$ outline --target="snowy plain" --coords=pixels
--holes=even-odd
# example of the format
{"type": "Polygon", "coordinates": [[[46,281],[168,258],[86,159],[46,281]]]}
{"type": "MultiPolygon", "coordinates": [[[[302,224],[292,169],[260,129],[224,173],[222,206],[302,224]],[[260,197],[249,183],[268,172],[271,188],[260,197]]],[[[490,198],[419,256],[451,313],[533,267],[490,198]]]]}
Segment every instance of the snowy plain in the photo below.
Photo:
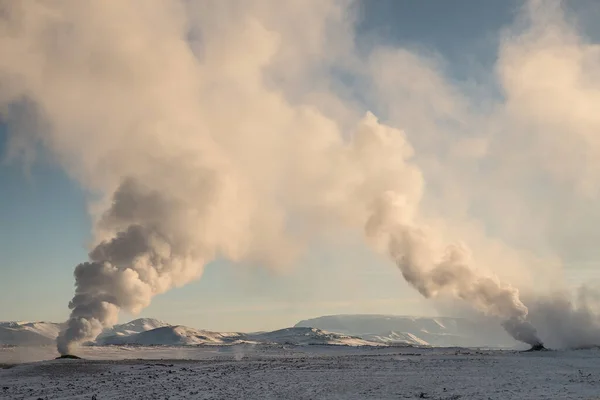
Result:
{"type": "Polygon", "coordinates": [[[52,347],[25,348],[21,347],[5,347],[0,349],[0,399],[314,399],[389,399],[412,398],[447,399],[600,399],[600,350],[527,352],[449,348],[388,347],[258,345],[241,344],[226,346],[157,346],[153,347],[103,346],[83,347],[80,354],[85,360],[52,360],[57,354],[52,347]]]}
{"type": "Polygon", "coordinates": [[[84,360],[54,360],[58,356],[54,342],[62,325],[48,322],[0,322],[0,399],[231,399],[390,399],[409,398],[456,399],[600,399],[600,350],[523,352],[513,349],[498,350],[452,346],[431,346],[432,343],[486,343],[500,345],[503,338],[483,329],[475,336],[473,325],[459,319],[380,316],[329,316],[300,322],[294,327],[258,333],[215,332],[170,324],[153,319],[139,319],[107,329],[95,343],[81,347],[77,353],[84,360]]]}

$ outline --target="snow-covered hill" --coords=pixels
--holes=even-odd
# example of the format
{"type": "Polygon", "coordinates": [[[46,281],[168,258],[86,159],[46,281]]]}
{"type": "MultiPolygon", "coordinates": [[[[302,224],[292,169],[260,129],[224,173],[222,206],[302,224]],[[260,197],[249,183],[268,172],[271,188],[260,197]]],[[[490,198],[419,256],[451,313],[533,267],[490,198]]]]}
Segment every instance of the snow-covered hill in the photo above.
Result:
{"type": "Polygon", "coordinates": [[[267,344],[283,344],[303,346],[308,345],[341,345],[356,346],[377,345],[381,344],[350,336],[327,332],[314,328],[290,328],[269,332],[251,333],[253,334],[213,332],[181,326],[165,326],[139,333],[127,335],[116,335],[104,337],[98,340],[97,344],[108,345],[166,345],[171,346],[194,345],[228,345],[242,343],[267,344]]]}
{"type": "Polygon", "coordinates": [[[294,327],[274,331],[247,335],[247,338],[251,341],[266,343],[286,344],[293,345],[336,345],[359,346],[376,346],[381,344],[356,337],[324,331],[320,329],[308,327],[294,327]]]}
{"type": "Polygon", "coordinates": [[[134,320],[127,323],[121,324],[116,325],[109,329],[107,329],[98,336],[98,340],[102,340],[109,337],[116,336],[127,336],[144,332],[152,330],[158,328],[172,326],[169,324],[155,319],[149,318],[140,318],[134,320]]]}
{"type": "Polygon", "coordinates": [[[474,347],[480,346],[503,347],[511,347],[516,344],[503,330],[498,323],[478,323],[462,318],[440,317],[418,317],[379,315],[332,315],[301,321],[294,326],[299,327],[313,327],[332,332],[361,337],[366,340],[389,344],[405,344],[418,345],[474,347]]]}
{"type": "MultiPolygon", "coordinates": [[[[64,324],[48,322],[28,322],[12,321],[10,322],[0,322],[0,345],[17,346],[37,346],[54,345],[57,337],[61,330],[64,324]]],[[[106,337],[119,336],[127,336],[165,326],[169,326],[169,324],[154,319],[142,318],[124,324],[116,325],[112,328],[105,331],[99,336],[99,341],[106,337]]]]}
{"type": "Polygon", "coordinates": [[[171,326],[167,325],[153,329],[128,335],[122,335],[105,336],[97,341],[98,344],[111,345],[169,345],[173,346],[190,345],[217,345],[230,344],[235,342],[239,342],[243,335],[238,333],[222,333],[199,330],[183,326],[171,326]]]}
{"type": "Polygon", "coordinates": [[[0,322],[0,345],[25,346],[36,346],[53,344],[61,329],[61,324],[46,322],[0,322]]]}

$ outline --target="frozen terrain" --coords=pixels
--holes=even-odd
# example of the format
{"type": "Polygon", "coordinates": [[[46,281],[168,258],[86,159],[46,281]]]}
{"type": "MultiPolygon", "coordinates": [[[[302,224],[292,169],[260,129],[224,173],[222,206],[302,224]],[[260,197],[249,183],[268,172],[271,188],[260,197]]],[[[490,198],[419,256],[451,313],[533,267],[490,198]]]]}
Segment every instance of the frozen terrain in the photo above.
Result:
{"type": "Polygon", "coordinates": [[[410,398],[451,399],[600,399],[600,350],[522,352],[511,350],[484,350],[462,347],[433,347],[447,343],[500,343],[501,337],[487,331],[492,328],[481,325],[478,333],[473,323],[462,319],[348,315],[323,317],[300,322],[294,327],[268,332],[246,333],[215,332],[170,324],[152,319],[140,319],[116,326],[104,332],[95,343],[81,347],[77,353],[84,360],[58,360],[54,341],[60,329],[60,324],[32,322],[8,322],[0,324],[0,399],[193,399],[387,399],[410,398]]]}
{"type": "MultiPolygon", "coordinates": [[[[0,370],[0,398],[5,399],[168,399],[263,399],[274,398],[297,399],[388,399],[411,398],[452,399],[600,399],[600,352],[595,350],[579,351],[555,351],[524,353],[512,351],[482,351],[459,349],[392,347],[371,348],[338,346],[234,345],[229,346],[171,347],[84,347],[81,354],[87,360],[50,360],[56,355],[53,348],[29,348],[29,360],[43,359],[47,360],[7,366],[0,370]]],[[[2,348],[0,352],[0,362],[13,363],[19,358],[19,348],[2,348]]]]}

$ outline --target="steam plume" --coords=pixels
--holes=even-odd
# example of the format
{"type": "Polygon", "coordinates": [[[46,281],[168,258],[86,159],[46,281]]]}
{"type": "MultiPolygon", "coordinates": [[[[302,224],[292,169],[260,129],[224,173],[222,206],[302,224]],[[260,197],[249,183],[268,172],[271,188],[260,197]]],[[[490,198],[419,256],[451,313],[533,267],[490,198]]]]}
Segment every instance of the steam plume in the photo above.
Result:
{"type": "MultiPolygon", "coordinates": [[[[446,246],[448,234],[428,218],[433,204],[444,210],[455,208],[447,199],[456,197],[466,209],[463,193],[474,193],[474,199],[485,198],[467,178],[479,159],[486,156],[504,167],[507,153],[528,164],[516,171],[500,169],[485,177],[503,184],[508,176],[559,174],[560,183],[574,179],[588,194],[595,172],[594,140],[587,140],[599,125],[595,113],[582,117],[588,106],[569,113],[556,102],[566,97],[578,104],[593,104],[595,93],[578,87],[594,87],[596,47],[582,44],[571,31],[563,38],[537,21],[521,40],[508,41],[500,50],[499,73],[508,97],[497,115],[469,115],[467,101],[418,55],[381,48],[367,61],[352,46],[352,26],[345,1],[220,2],[148,0],[123,2],[0,0],[0,110],[13,129],[13,151],[26,151],[41,142],[80,184],[100,201],[92,207],[95,238],[88,260],[75,269],[76,288],[67,330],[59,336],[59,351],[65,354],[115,322],[120,309],[135,313],[149,305],[153,296],[200,277],[205,264],[219,257],[241,262],[250,260],[272,268],[290,261],[310,244],[308,237],[320,238],[341,230],[364,232],[370,243],[397,264],[406,280],[425,297],[455,295],[480,311],[500,318],[506,330],[516,339],[534,345],[540,343],[517,289],[493,275],[504,267],[485,268],[495,260],[480,249],[491,242],[481,233],[473,243],[446,246]],[[372,91],[389,112],[385,123],[330,88],[331,70],[349,71],[373,83],[372,91]],[[436,121],[448,120],[461,127],[472,125],[488,134],[474,140],[458,139],[435,126],[436,121]],[[584,143],[587,157],[573,162],[561,141],[573,134],[584,143]],[[442,200],[424,205],[425,180],[442,188],[442,200]],[[518,145],[493,136],[496,130],[522,139],[531,131],[532,146],[518,145]],[[435,170],[431,158],[458,166],[435,170]],[[538,71],[550,71],[545,63],[561,71],[548,77],[538,71]],[[542,165],[530,173],[531,159],[542,165]],[[408,100],[397,100],[398,93],[409,93],[408,100]],[[442,141],[443,150],[426,147],[442,141]],[[541,154],[528,154],[538,148],[547,149],[541,154]],[[406,126],[406,133],[393,127],[406,126]]],[[[501,209],[503,220],[510,214],[505,195],[494,193],[491,210],[501,209]]],[[[446,224],[458,231],[456,220],[469,219],[460,213],[446,224]]]]}

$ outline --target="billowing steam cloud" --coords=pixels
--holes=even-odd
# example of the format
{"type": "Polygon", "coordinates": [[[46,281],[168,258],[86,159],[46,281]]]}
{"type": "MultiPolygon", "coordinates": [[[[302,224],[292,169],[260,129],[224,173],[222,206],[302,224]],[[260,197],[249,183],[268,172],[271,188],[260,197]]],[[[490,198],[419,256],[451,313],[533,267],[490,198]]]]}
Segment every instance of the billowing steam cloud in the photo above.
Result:
{"type": "MultiPolygon", "coordinates": [[[[536,86],[528,66],[554,59],[566,47],[581,48],[574,35],[557,44],[557,34],[536,33],[540,26],[558,26],[534,21],[522,40],[505,39],[498,68],[508,99],[493,114],[471,115],[469,101],[443,79],[428,60],[402,49],[378,48],[365,56],[354,48],[350,2],[314,0],[270,1],[68,1],[0,0],[0,111],[13,130],[12,153],[29,152],[40,141],[81,185],[100,201],[93,203],[95,243],[88,260],[75,268],[76,289],[68,325],[57,341],[63,355],[116,322],[120,309],[135,313],[148,306],[154,296],[198,278],[208,262],[220,258],[275,267],[290,262],[314,240],[345,230],[364,233],[370,245],[387,255],[400,269],[405,279],[426,298],[453,296],[498,319],[515,339],[534,345],[541,344],[516,287],[506,283],[536,269],[523,267],[531,258],[481,233],[466,212],[470,201],[478,201],[494,215],[499,203],[505,215],[515,203],[506,193],[516,192],[519,187],[506,187],[506,176],[519,176],[517,186],[538,175],[505,170],[505,166],[519,166],[520,160],[537,161],[543,174],[552,175],[557,164],[525,153],[540,146],[563,157],[559,143],[563,130],[571,135],[574,115],[560,115],[547,96],[530,97],[549,85],[536,86]],[[349,72],[361,78],[390,122],[384,124],[336,86],[333,71],[349,72]],[[531,141],[543,143],[515,149],[503,141],[532,130],[531,141]],[[561,124],[553,124],[551,140],[545,143],[548,125],[539,116],[551,108],[561,124]],[[491,183],[481,192],[474,188],[486,178],[491,183]],[[528,63],[522,63],[536,49],[542,54],[528,63]],[[473,173],[487,168],[490,176],[478,177],[473,173]],[[484,159],[490,161],[486,168],[473,168],[484,159]],[[523,92],[524,82],[531,85],[531,92],[523,92]],[[507,162],[500,158],[508,154],[514,158],[507,162]]],[[[568,171],[561,171],[560,183],[569,182],[568,171]]],[[[575,185],[589,190],[588,179],[575,185]]],[[[558,83],[568,86],[572,73],[558,83]]],[[[527,12],[537,15],[533,4],[527,12]]]]}

